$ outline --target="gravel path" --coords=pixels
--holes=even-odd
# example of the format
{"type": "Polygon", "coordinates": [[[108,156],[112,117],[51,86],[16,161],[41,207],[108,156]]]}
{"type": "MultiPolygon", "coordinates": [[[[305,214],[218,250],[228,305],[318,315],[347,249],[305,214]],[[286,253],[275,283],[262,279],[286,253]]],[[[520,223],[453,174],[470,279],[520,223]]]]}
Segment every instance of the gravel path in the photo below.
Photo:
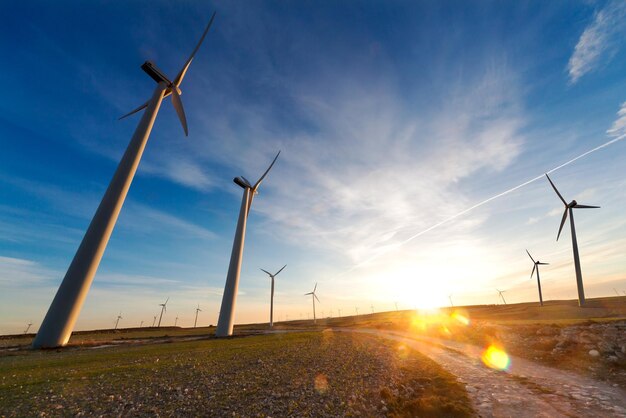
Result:
{"type": "Polygon", "coordinates": [[[432,359],[459,378],[464,383],[476,410],[483,417],[626,417],[626,390],[568,372],[548,367],[516,357],[511,357],[511,366],[507,372],[490,369],[483,364],[480,358],[483,349],[476,346],[446,340],[418,337],[409,333],[366,329],[346,329],[338,329],[338,331],[373,334],[404,343],[408,346],[418,350],[432,359]]]}

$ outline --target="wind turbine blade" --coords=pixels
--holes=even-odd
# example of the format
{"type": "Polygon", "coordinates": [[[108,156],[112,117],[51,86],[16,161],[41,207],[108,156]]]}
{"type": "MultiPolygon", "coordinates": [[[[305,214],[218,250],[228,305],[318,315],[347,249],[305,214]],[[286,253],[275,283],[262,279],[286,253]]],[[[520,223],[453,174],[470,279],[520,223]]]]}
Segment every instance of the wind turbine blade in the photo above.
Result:
{"type": "Polygon", "coordinates": [[[536,264],[543,265],[549,265],[549,263],[540,262],[536,264]]]}
{"type": "Polygon", "coordinates": [[[534,264],[535,262],[535,261],[530,254],[528,250],[526,250],[527,253],[530,258],[533,262],[534,264]]]}
{"type": "Polygon", "coordinates": [[[317,296],[317,295],[314,294],[314,296],[317,301],[321,303],[321,302],[317,296]]]}
{"type": "Polygon", "coordinates": [[[165,304],[166,306],[169,300],[169,297],[168,297],[165,302],[165,304]]]}
{"type": "Polygon", "coordinates": [[[118,120],[121,120],[129,116],[134,114],[147,107],[149,103],[149,101],[146,102],[137,108],[126,114],[120,117],[118,120]]]}
{"type": "Polygon", "coordinates": [[[181,123],[186,136],[188,136],[188,129],[187,122],[182,102],[180,95],[176,87],[171,87],[172,95],[172,103],[175,109],[179,119],[181,123]]]}
{"type": "Polygon", "coordinates": [[[271,277],[273,275],[271,273],[261,268],[260,270],[261,270],[267,274],[271,277]]]}
{"type": "Polygon", "coordinates": [[[281,151],[279,151],[272,162],[268,168],[261,177],[255,184],[252,189],[254,193],[258,188],[263,180],[271,169],[275,163],[281,151]]]}
{"type": "Polygon", "coordinates": [[[567,203],[558,190],[546,172],[546,177],[547,177],[552,187],[562,202],[567,206],[567,203]]]}
{"type": "Polygon", "coordinates": [[[538,266],[534,265],[531,273],[530,278],[532,279],[533,276],[536,268],[538,266]]]}
{"type": "Polygon", "coordinates": [[[578,205],[578,204],[573,207],[575,208],[599,208],[601,207],[597,206],[581,205],[578,205]]]}
{"type": "Polygon", "coordinates": [[[274,276],[278,275],[286,266],[285,264],[278,272],[274,274],[274,276]]]}
{"type": "Polygon", "coordinates": [[[312,293],[314,293],[316,289],[317,285],[317,281],[314,287],[314,289],[312,293]]]}
{"type": "Polygon", "coordinates": [[[310,293],[306,293],[303,295],[311,295],[314,293],[312,292],[308,292],[310,293]]]}
{"type": "Polygon", "coordinates": [[[568,212],[568,208],[566,208],[563,215],[562,219],[557,236],[557,242],[559,238],[562,231],[562,229],[567,218],[568,212]]]}
{"type": "Polygon", "coordinates": [[[173,82],[176,87],[180,86],[185,75],[195,55],[200,47],[210,28],[213,22],[216,12],[214,12],[198,43],[185,63],[173,82]]]}

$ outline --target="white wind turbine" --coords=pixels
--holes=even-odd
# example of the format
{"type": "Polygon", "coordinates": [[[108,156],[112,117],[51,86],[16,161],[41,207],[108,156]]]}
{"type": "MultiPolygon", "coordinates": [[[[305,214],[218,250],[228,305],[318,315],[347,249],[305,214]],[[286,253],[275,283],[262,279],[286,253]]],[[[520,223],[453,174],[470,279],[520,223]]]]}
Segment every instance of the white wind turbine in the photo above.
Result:
{"type": "Polygon", "coordinates": [[[120,318],[121,319],[123,319],[121,315],[121,312],[120,312],[117,317],[115,326],[114,330],[116,330],[118,326],[120,318]]]}
{"type": "Polygon", "coordinates": [[[178,315],[177,315],[175,319],[175,322],[174,327],[178,326],[177,325],[177,322],[179,318],[178,315]]]}
{"type": "Polygon", "coordinates": [[[198,313],[202,311],[199,306],[199,303],[196,309],[195,314],[194,328],[196,328],[197,325],[198,313]]]}
{"type": "Polygon", "coordinates": [[[286,266],[285,264],[281,269],[277,272],[273,274],[263,269],[259,269],[261,270],[267,274],[268,274],[271,279],[271,292],[270,311],[270,325],[269,323],[270,328],[273,327],[273,300],[274,296],[275,278],[286,266]]]}
{"type": "Polygon", "coordinates": [[[503,293],[506,291],[501,291],[497,289],[496,289],[499,295],[499,296],[505,305],[507,304],[505,298],[504,299],[503,293]]]}
{"type": "Polygon", "coordinates": [[[539,271],[539,266],[542,265],[549,265],[549,263],[544,263],[539,261],[535,261],[530,254],[528,250],[526,250],[527,253],[534,265],[530,277],[531,279],[536,269],[537,275],[537,281],[539,297],[540,302],[540,306],[543,306],[542,292],[541,287],[539,271]]]}
{"type": "Polygon", "coordinates": [[[312,296],[313,310],[313,322],[316,323],[315,303],[316,298],[318,302],[320,302],[319,299],[316,294],[317,282],[312,292],[306,293],[303,295],[310,295],[312,296]]]}
{"type": "Polygon", "coordinates": [[[164,303],[158,305],[161,306],[161,311],[157,327],[160,327],[161,325],[162,317],[164,313],[165,311],[166,313],[166,306],[169,300],[169,296],[164,303]]]}
{"type": "Polygon", "coordinates": [[[552,187],[565,207],[564,213],[561,222],[557,236],[557,242],[559,238],[565,222],[569,213],[572,241],[573,253],[577,285],[579,306],[583,306],[585,303],[585,298],[583,281],[577,241],[573,215],[573,209],[578,208],[599,208],[599,206],[579,205],[576,200],[567,203],[547,174],[545,174],[552,187]]]}
{"type": "Polygon", "coordinates": [[[234,323],[234,315],[242,261],[247,220],[251,205],[254,197],[258,192],[258,188],[276,161],[280,154],[280,150],[270,165],[257,182],[253,186],[244,176],[236,177],[233,181],[238,185],[244,189],[230,260],[217,327],[215,335],[219,337],[232,336],[234,323]]]}
{"type": "Polygon", "coordinates": [[[203,41],[215,17],[214,13],[195,48],[173,81],[169,80],[152,62],[147,61],[140,67],[158,83],[151,98],[145,103],[122,118],[146,109],[137,127],[76,253],[56,294],[33,342],[33,348],[64,346],[68,342],[112,232],[140,161],[162,101],[167,96],[172,95],[172,103],[181,122],[186,136],[188,132],[187,123],[180,96],[180,85],[195,55],[203,41]]]}

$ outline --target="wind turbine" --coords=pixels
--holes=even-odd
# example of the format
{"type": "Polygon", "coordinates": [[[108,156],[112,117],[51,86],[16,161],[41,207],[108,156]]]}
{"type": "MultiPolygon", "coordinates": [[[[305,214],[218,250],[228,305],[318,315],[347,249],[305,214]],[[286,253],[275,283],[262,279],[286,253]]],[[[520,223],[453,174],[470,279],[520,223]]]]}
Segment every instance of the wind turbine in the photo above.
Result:
{"type": "Polygon", "coordinates": [[[451,307],[455,307],[454,306],[452,298],[452,295],[454,294],[449,294],[448,296],[451,307]]]}
{"type": "Polygon", "coordinates": [[[542,292],[541,287],[539,271],[539,266],[542,265],[549,265],[549,263],[544,263],[539,261],[535,261],[530,254],[528,250],[526,250],[527,253],[534,265],[530,277],[531,279],[536,269],[537,275],[537,281],[539,297],[540,302],[540,306],[543,306],[542,292]]]}
{"type": "Polygon", "coordinates": [[[142,328],[144,322],[143,319],[140,323],[140,327],[138,328],[142,328]]]}
{"type": "Polygon", "coordinates": [[[121,311],[118,315],[116,322],[115,327],[114,329],[116,330],[118,326],[120,318],[121,319],[123,319],[121,315],[121,311]]]}
{"type": "Polygon", "coordinates": [[[178,314],[175,319],[175,322],[174,327],[178,326],[177,325],[178,317],[178,314]]]}
{"type": "Polygon", "coordinates": [[[157,316],[155,315],[153,318],[153,322],[152,327],[156,326],[155,325],[157,316]]]}
{"type": "Polygon", "coordinates": [[[235,306],[240,276],[247,220],[251,205],[254,197],[258,192],[258,188],[276,161],[280,153],[280,150],[270,165],[257,182],[253,186],[244,176],[236,177],[233,181],[238,185],[244,189],[231,255],[229,267],[226,280],[218,323],[215,335],[219,337],[230,336],[233,332],[235,306]]]}
{"type": "Polygon", "coordinates": [[[374,312],[374,307],[372,303],[371,308],[372,315],[374,312]]]}
{"type": "Polygon", "coordinates": [[[575,229],[573,214],[573,209],[578,208],[599,208],[599,206],[580,205],[576,200],[573,200],[569,203],[567,203],[547,174],[545,174],[552,187],[565,207],[564,213],[561,222],[557,236],[557,242],[559,238],[565,222],[569,213],[572,241],[573,253],[577,285],[579,306],[583,306],[585,303],[584,287],[580,262],[578,247],[575,229]]]}
{"type": "Polygon", "coordinates": [[[161,306],[161,312],[159,317],[158,326],[156,327],[160,327],[162,318],[164,312],[166,312],[166,306],[169,300],[169,296],[164,303],[158,305],[161,306]]]}
{"type": "Polygon", "coordinates": [[[24,334],[27,334],[29,330],[32,325],[32,322],[29,322],[27,325],[27,327],[25,331],[24,330],[24,334]]]}
{"type": "Polygon", "coordinates": [[[497,289],[496,289],[499,294],[500,297],[505,305],[507,304],[505,299],[503,295],[503,293],[506,291],[501,291],[497,289]]]}
{"type": "Polygon", "coordinates": [[[398,312],[398,303],[396,302],[394,302],[396,312],[397,310],[398,312]]]}
{"type": "Polygon", "coordinates": [[[358,317],[359,311],[358,307],[355,307],[356,314],[358,317]]]}
{"type": "Polygon", "coordinates": [[[259,269],[261,270],[267,274],[268,274],[271,279],[271,292],[270,311],[270,325],[269,323],[270,328],[273,327],[273,300],[274,294],[275,276],[276,276],[287,266],[285,265],[277,272],[273,274],[263,269],[259,269]]]}
{"type": "Polygon", "coordinates": [[[198,313],[202,311],[199,307],[199,303],[196,309],[196,312],[194,324],[194,328],[196,328],[197,323],[198,313]]]}
{"type": "Polygon", "coordinates": [[[313,320],[314,324],[316,323],[315,304],[315,302],[316,298],[318,302],[320,302],[319,299],[316,294],[317,282],[312,292],[306,293],[303,295],[310,295],[312,296],[313,310],[313,320]]]}
{"type": "Polygon", "coordinates": [[[56,294],[33,342],[33,348],[65,346],[69,339],[101,260],[140,161],[162,101],[167,96],[172,95],[172,103],[181,122],[186,136],[188,134],[187,123],[180,96],[180,85],[195,55],[203,41],[215,17],[214,13],[195,48],[173,81],[169,80],[152,62],[146,61],[141,67],[148,75],[158,83],[151,98],[145,103],[122,118],[146,109],[137,127],[76,253],[56,294]]]}

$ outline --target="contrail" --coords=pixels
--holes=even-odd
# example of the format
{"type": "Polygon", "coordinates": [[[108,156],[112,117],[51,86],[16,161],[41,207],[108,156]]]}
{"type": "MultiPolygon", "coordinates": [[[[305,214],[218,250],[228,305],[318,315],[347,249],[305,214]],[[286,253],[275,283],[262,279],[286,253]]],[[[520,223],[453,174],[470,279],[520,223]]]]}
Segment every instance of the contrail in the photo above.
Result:
{"type": "MultiPolygon", "coordinates": [[[[402,246],[434,229],[494,200],[511,193],[527,185],[543,178],[545,174],[541,174],[516,186],[486,199],[451,216],[439,222],[392,246],[388,247],[369,258],[355,265],[346,271],[338,275],[337,277],[348,273],[376,259],[385,254],[402,246]]],[[[579,155],[545,172],[548,174],[558,170],[588,155],[613,144],[626,138],[626,133],[617,137],[579,155]]]]}

